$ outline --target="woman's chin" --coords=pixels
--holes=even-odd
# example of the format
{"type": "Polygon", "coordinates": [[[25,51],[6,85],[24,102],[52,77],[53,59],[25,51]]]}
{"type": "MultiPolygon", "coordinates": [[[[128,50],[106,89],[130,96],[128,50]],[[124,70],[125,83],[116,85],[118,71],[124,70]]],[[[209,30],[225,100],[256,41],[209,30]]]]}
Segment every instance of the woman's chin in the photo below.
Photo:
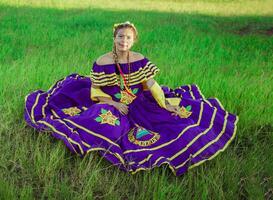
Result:
{"type": "Polygon", "coordinates": [[[126,48],[118,48],[119,51],[128,51],[130,49],[126,48]]]}

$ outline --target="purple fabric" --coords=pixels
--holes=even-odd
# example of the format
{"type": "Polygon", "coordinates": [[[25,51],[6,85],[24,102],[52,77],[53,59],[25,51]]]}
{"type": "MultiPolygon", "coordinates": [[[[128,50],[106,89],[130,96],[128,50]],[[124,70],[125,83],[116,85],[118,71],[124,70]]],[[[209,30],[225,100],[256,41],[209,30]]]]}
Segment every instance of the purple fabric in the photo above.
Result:
{"type": "MultiPolygon", "coordinates": [[[[216,98],[205,99],[197,85],[186,85],[173,89],[166,86],[161,86],[166,98],[181,98],[179,106],[187,109],[189,116],[183,117],[173,116],[167,110],[160,108],[149,91],[143,90],[142,84],[135,84],[131,88],[137,91],[135,100],[129,106],[129,115],[122,115],[117,109],[110,105],[102,103],[93,102],[90,97],[91,81],[90,77],[77,74],[71,74],[55,83],[48,91],[37,90],[26,97],[25,108],[25,120],[31,126],[40,131],[51,131],[54,137],[63,141],[66,146],[73,152],[83,156],[92,151],[98,151],[105,158],[124,171],[135,173],[141,170],[148,170],[166,163],[174,174],[178,176],[184,173],[190,168],[212,158],[225,149],[234,137],[236,130],[237,116],[226,111],[216,98]]],[[[116,72],[114,65],[100,66],[93,62],[93,73],[112,74],[116,72]]],[[[116,101],[120,101],[116,94],[120,92],[118,85],[101,87],[103,91],[109,94],[116,101]]],[[[131,73],[140,71],[142,67],[148,63],[148,58],[131,63],[131,73]]],[[[121,64],[122,71],[127,74],[128,64],[121,64]]]]}

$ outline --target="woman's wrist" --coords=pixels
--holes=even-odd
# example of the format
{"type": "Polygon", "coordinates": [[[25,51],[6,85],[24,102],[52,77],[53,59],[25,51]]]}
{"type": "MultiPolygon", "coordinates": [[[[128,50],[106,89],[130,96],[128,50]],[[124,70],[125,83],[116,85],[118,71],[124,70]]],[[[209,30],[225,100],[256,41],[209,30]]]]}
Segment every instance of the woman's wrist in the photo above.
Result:
{"type": "Polygon", "coordinates": [[[110,105],[115,106],[113,107],[117,107],[118,102],[111,100],[110,99],[107,103],[110,105]]]}
{"type": "Polygon", "coordinates": [[[115,101],[111,101],[110,104],[111,105],[115,107],[116,107],[117,103],[115,101]]]}
{"type": "Polygon", "coordinates": [[[107,98],[101,97],[103,98],[99,97],[98,96],[99,102],[107,103],[105,104],[116,106],[116,103],[118,103],[109,98],[107,98]]]}

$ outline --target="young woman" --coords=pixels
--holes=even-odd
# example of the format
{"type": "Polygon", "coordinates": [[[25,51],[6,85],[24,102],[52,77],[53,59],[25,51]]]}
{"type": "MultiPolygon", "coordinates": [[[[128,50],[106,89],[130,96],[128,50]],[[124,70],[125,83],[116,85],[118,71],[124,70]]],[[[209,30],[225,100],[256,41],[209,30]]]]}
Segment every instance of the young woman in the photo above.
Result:
{"type": "Polygon", "coordinates": [[[238,117],[226,111],[216,98],[205,99],[197,85],[187,85],[172,89],[166,86],[161,86],[153,79],[160,69],[147,58],[140,53],[130,51],[138,36],[136,27],[130,21],[125,23],[115,24],[113,30],[113,50],[101,56],[94,62],[90,77],[72,74],[58,81],[46,92],[39,90],[30,94],[26,97],[25,118],[28,124],[41,131],[51,131],[53,136],[64,141],[65,145],[72,151],[82,156],[92,151],[97,151],[114,165],[127,172],[135,173],[141,170],[148,170],[166,163],[174,174],[178,176],[192,168],[216,156],[219,152],[223,151],[235,136],[238,117]]]}

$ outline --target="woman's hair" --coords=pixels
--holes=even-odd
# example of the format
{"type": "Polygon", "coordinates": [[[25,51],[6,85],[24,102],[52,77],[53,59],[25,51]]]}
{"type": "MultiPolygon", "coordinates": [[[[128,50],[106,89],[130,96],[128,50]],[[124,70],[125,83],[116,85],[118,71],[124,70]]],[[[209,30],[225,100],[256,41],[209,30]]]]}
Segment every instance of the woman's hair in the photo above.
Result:
{"type": "MultiPolygon", "coordinates": [[[[138,39],[138,33],[136,28],[133,24],[128,21],[127,21],[124,23],[114,24],[113,29],[113,37],[115,38],[119,30],[125,28],[131,28],[133,30],[134,34],[134,41],[135,43],[138,39]]],[[[113,43],[113,50],[112,50],[115,63],[117,64],[118,62],[118,57],[116,51],[115,43],[113,43]]]]}
{"type": "Polygon", "coordinates": [[[113,37],[115,38],[119,30],[123,28],[131,28],[133,30],[134,34],[134,40],[135,42],[138,38],[138,33],[136,28],[133,23],[131,23],[128,21],[127,21],[123,23],[114,24],[113,29],[113,37]]]}

